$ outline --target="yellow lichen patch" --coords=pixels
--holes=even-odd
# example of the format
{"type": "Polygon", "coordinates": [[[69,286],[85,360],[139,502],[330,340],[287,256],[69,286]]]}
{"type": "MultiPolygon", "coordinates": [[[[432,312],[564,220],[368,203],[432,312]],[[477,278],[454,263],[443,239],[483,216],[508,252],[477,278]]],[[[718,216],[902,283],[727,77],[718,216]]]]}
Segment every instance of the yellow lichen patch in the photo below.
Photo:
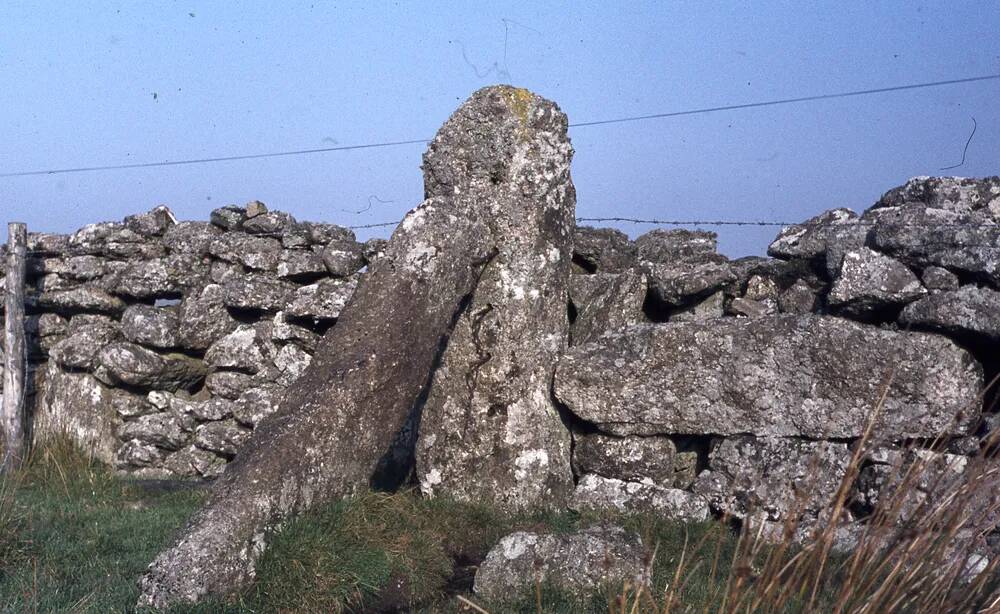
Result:
{"type": "Polygon", "coordinates": [[[529,116],[532,107],[533,99],[533,95],[529,90],[522,88],[512,88],[504,88],[503,94],[506,99],[508,106],[511,110],[520,120],[522,131],[521,137],[527,139],[529,116]]]}

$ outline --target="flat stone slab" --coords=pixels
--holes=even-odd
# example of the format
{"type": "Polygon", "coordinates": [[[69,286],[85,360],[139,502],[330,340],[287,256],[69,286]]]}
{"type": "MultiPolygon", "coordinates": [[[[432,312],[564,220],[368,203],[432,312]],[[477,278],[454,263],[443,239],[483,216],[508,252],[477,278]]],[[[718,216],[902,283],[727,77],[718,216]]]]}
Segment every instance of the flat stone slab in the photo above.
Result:
{"type": "Polygon", "coordinates": [[[636,325],[568,350],[556,370],[554,394],[576,415],[613,434],[743,434],[821,438],[854,438],[861,435],[869,414],[880,395],[883,381],[892,374],[877,435],[898,438],[934,437],[942,433],[966,434],[981,411],[978,396],[983,386],[982,366],[966,351],[940,335],[887,330],[838,318],[806,315],[785,315],[777,317],[636,325]]]}

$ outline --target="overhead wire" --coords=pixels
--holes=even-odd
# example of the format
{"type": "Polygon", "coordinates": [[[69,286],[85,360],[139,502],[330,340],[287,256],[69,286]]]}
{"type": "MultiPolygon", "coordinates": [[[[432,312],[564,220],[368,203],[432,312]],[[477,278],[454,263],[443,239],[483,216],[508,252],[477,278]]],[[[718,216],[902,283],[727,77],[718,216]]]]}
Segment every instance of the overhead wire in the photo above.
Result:
{"type": "MultiPolygon", "coordinates": [[[[660,113],[570,123],[569,128],[578,128],[728,111],[868,95],[978,82],[1000,79],[1000,73],[980,76],[884,87],[746,103],[724,105],[660,113]]],[[[381,148],[428,143],[432,139],[424,138],[318,148],[250,154],[208,157],[191,159],[154,162],[101,165],[7,172],[0,173],[0,178],[7,178],[46,175],[164,167],[317,154],[322,153],[381,148]]]]}

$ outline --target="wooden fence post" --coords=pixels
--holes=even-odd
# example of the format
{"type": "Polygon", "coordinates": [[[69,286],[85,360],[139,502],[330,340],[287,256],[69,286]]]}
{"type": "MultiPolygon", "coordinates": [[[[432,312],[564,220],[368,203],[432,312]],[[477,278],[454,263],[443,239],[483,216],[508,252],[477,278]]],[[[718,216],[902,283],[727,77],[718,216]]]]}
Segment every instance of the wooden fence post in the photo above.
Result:
{"type": "Polygon", "coordinates": [[[0,470],[0,474],[12,472],[20,468],[24,461],[26,445],[25,432],[25,404],[27,357],[24,322],[25,318],[25,290],[27,235],[26,225],[22,223],[9,223],[8,228],[8,244],[6,268],[6,291],[4,337],[5,352],[2,405],[0,409],[0,423],[4,437],[4,455],[0,470]]]}

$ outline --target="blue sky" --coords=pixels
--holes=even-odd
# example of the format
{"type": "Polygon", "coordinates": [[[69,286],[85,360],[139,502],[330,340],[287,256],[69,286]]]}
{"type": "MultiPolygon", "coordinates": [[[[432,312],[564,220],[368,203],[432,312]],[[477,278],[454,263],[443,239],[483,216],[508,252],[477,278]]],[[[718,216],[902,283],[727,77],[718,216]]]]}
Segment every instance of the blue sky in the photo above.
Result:
{"type": "MultiPolygon", "coordinates": [[[[0,172],[198,158],[425,138],[475,89],[499,81],[526,87],[555,101],[577,122],[1000,73],[999,2],[459,2],[10,2],[0,3],[0,172]]],[[[885,190],[922,174],[1000,175],[1000,80],[970,84],[800,104],[572,129],[579,215],[673,219],[758,219],[801,220],[833,207],[867,208],[885,190]],[[974,117],[979,125],[962,168],[938,170],[959,162],[974,117]]],[[[0,221],[25,221],[31,230],[63,231],[168,204],[182,219],[206,219],[211,208],[256,199],[301,218],[353,225],[395,220],[422,200],[421,144],[390,148],[175,167],[0,178],[0,221]]],[[[719,228],[721,251],[732,256],[762,253],[778,229],[719,228]]],[[[360,238],[387,235],[385,229],[358,232],[360,238]]],[[[622,225],[633,237],[651,227],[622,225]]]]}

